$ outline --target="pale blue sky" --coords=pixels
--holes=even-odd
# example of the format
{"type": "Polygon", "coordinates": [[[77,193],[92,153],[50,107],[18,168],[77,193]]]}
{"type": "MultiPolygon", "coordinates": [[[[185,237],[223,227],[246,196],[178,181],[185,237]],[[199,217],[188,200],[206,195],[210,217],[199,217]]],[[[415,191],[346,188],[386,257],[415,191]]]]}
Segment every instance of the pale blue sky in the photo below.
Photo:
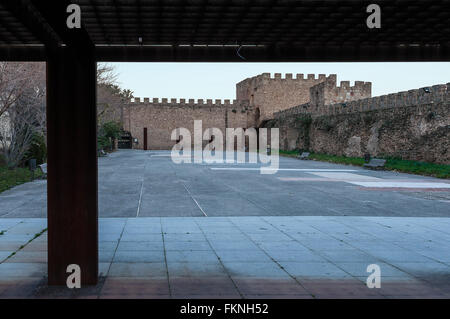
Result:
{"type": "Polygon", "coordinates": [[[119,75],[118,81],[121,86],[133,90],[135,97],[164,98],[225,99],[235,99],[235,84],[243,79],[263,73],[283,73],[290,73],[294,74],[298,73],[309,74],[337,74],[338,83],[342,81],[350,81],[351,85],[356,81],[372,81],[372,96],[376,96],[428,86],[450,82],[450,63],[435,63],[421,62],[419,63],[113,63],[119,75]]]}

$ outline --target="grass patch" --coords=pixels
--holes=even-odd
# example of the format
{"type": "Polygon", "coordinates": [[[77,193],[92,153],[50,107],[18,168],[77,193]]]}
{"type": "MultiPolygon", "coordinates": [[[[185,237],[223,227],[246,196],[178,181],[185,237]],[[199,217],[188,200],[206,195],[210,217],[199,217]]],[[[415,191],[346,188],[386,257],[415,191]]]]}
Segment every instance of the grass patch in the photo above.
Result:
{"type": "Polygon", "coordinates": [[[450,165],[430,163],[424,162],[405,160],[398,159],[394,158],[387,158],[387,161],[385,167],[390,170],[395,170],[401,172],[411,173],[415,174],[432,176],[445,179],[450,178],[450,165]]]}
{"type": "MultiPolygon", "coordinates": [[[[417,161],[405,160],[396,158],[384,157],[386,160],[385,169],[399,172],[430,176],[447,179],[450,178],[450,165],[430,163],[417,161]]],[[[308,159],[314,160],[348,165],[361,166],[365,163],[363,158],[331,155],[315,153],[311,153],[308,159]]],[[[286,151],[280,150],[280,156],[297,157],[300,153],[297,151],[286,151]]]]}
{"type": "MultiPolygon", "coordinates": [[[[21,168],[9,169],[6,167],[0,167],[0,193],[13,187],[31,181],[32,176],[32,172],[27,168],[21,168]]],[[[36,169],[34,173],[34,178],[41,177],[42,173],[40,169],[36,169]]]]}
{"type": "Polygon", "coordinates": [[[281,150],[280,148],[279,152],[279,156],[280,155],[288,157],[296,157],[300,154],[299,151],[293,150],[295,151],[291,151],[281,150]]]}
{"type": "Polygon", "coordinates": [[[319,161],[322,161],[335,163],[349,165],[361,166],[365,163],[363,158],[351,157],[342,156],[338,156],[323,154],[315,153],[311,153],[309,157],[311,159],[319,161]]]}

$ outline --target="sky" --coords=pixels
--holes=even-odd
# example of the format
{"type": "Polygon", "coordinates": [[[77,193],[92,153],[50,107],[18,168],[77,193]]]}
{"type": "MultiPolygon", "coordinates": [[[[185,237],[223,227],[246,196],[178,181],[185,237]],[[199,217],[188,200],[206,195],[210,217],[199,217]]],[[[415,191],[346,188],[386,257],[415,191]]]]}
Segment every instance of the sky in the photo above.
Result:
{"type": "Polygon", "coordinates": [[[420,63],[408,63],[110,63],[116,67],[120,87],[132,90],[135,97],[163,98],[224,99],[236,99],[235,84],[247,78],[263,73],[281,73],[283,78],[285,73],[292,73],[294,77],[296,73],[310,74],[337,74],[338,86],[341,81],[350,81],[351,86],[356,81],[367,81],[372,82],[372,96],[376,96],[450,82],[450,63],[419,62],[420,63]]]}

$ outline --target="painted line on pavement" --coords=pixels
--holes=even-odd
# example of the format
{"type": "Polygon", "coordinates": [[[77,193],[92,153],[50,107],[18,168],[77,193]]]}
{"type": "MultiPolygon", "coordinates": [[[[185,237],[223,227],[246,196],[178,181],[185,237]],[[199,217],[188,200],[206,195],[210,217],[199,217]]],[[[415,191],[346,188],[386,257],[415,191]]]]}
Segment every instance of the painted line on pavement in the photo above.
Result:
{"type": "MultiPolygon", "coordinates": [[[[343,169],[304,169],[284,168],[285,169],[280,168],[276,169],[277,168],[273,168],[273,170],[280,171],[291,171],[312,172],[355,172],[359,170],[343,169]]],[[[246,168],[226,167],[212,167],[209,169],[214,170],[233,170],[254,171],[258,171],[262,168],[264,168],[264,167],[258,168],[246,168]]],[[[265,167],[265,169],[267,170],[271,170],[271,168],[269,167],[265,167]]]]}

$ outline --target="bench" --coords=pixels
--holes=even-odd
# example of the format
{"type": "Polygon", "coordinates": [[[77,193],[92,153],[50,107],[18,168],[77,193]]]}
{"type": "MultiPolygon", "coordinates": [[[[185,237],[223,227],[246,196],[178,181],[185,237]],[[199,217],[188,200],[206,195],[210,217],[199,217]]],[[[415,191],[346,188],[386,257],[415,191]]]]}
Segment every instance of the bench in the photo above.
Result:
{"type": "Polygon", "coordinates": [[[47,163],[45,163],[40,165],[39,164],[40,170],[41,170],[43,174],[43,178],[46,178],[47,174],[47,163]]]}
{"type": "Polygon", "coordinates": [[[304,152],[302,153],[297,157],[302,160],[307,160],[310,154],[309,152],[304,152]]]}
{"type": "Polygon", "coordinates": [[[365,163],[363,166],[370,169],[378,169],[383,168],[387,160],[383,159],[371,158],[373,159],[370,159],[369,163],[365,163]]]}

